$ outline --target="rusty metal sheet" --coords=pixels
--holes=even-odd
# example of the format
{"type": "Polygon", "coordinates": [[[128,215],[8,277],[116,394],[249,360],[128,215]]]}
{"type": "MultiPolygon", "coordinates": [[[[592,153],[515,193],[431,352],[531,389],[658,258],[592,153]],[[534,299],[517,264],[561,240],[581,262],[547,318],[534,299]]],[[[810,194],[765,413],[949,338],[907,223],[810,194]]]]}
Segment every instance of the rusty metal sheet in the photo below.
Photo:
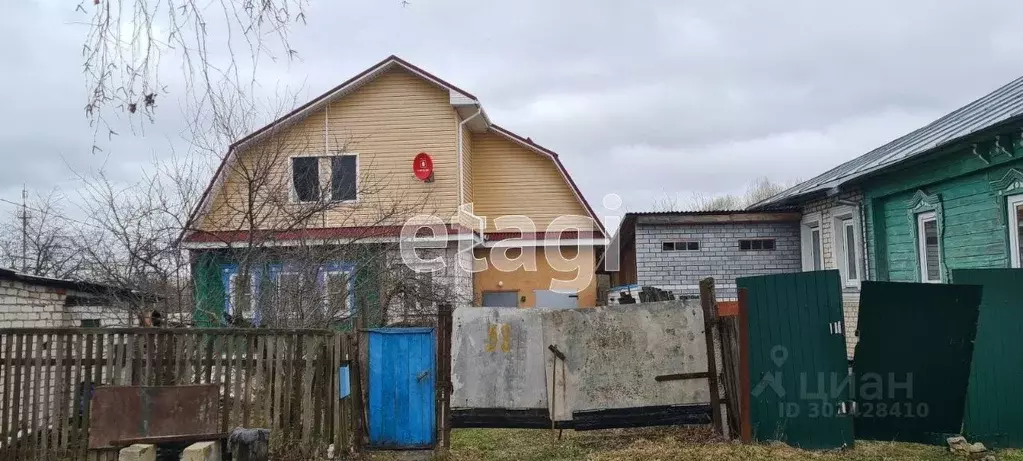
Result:
{"type": "Polygon", "coordinates": [[[161,386],[109,386],[97,387],[92,395],[89,428],[89,449],[109,447],[112,440],[146,437],[181,436],[185,435],[214,434],[218,432],[219,412],[219,386],[214,384],[204,385],[161,386]]]}

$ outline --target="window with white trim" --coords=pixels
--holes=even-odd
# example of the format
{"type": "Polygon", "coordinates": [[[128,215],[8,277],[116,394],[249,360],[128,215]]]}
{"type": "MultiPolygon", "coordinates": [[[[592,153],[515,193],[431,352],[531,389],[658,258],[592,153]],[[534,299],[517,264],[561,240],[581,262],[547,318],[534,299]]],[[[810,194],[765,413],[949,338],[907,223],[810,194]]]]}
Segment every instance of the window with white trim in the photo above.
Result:
{"type": "Polygon", "coordinates": [[[921,281],[927,283],[941,283],[941,277],[940,242],[936,216],[936,212],[931,211],[917,214],[917,236],[919,263],[921,281]]]}
{"type": "Polygon", "coordinates": [[[339,270],[329,270],[324,273],[324,300],[325,304],[324,308],[327,315],[339,318],[346,318],[351,315],[350,290],[350,283],[351,275],[349,271],[339,270]]]}
{"type": "Polygon", "coordinates": [[[1023,267],[1023,236],[1023,207],[1023,194],[1007,197],[1008,210],[1009,236],[1011,260],[1012,267],[1017,268],[1023,267]]]}
{"type": "Polygon", "coordinates": [[[347,153],[338,155],[322,156],[297,156],[291,158],[292,201],[301,202],[316,202],[321,200],[321,194],[326,194],[331,201],[352,201],[357,200],[358,186],[358,154],[347,153]],[[327,181],[326,187],[321,187],[321,181],[327,181]],[[320,174],[322,170],[330,173],[325,176],[320,174]]]}
{"type": "Polygon", "coordinates": [[[223,271],[225,275],[224,284],[226,295],[224,312],[234,318],[253,319],[258,302],[260,273],[251,269],[247,282],[240,274],[241,269],[236,264],[224,265],[223,271]]]}
{"type": "Polygon", "coordinates": [[[863,276],[862,261],[862,254],[859,235],[859,224],[855,211],[851,208],[846,207],[832,212],[835,216],[833,226],[834,239],[833,251],[837,266],[840,272],[843,283],[846,287],[858,287],[863,276]]]}
{"type": "Polygon", "coordinates": [[[810,215],[804,216],[801,226],[801,251],[804,271],[824,270],[822,239],[822,229],[820,215],[818,212],[810,215]]]}

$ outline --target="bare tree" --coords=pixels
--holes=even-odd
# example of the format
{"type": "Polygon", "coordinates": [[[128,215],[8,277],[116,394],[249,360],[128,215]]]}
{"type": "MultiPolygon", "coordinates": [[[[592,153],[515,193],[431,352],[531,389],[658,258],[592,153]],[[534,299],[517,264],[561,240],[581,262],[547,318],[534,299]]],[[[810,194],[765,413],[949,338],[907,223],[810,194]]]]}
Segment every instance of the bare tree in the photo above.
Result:
{"type": "Polygon", "coordinates": [[[788,186],[773,182],[766,177],[758,177],[749,183],[744,194],[740,196],[735,194],[709,195],[702,193],[693,193],[687,201],[680,200],[678,195],[672,196],[665,194],[653,200],[653,209],[659,211],[709,211],[740,210],[771,197],[785,190],[788,186]]]}
{"type": "Polygon", "coordinates": [[[172,156],[162,160],[155,159],[150,167],[141,171],[139,181],[125,184],[112,180],[104,169],[77,174],[81,184],[81,204],[86,217],[79,229],[77,249],[82,260],[81,274],[90,280],[159,296],[156,308],[165,314],[191,312],[191,287],[189,281],[189,261],[177,244],[178,235],[187,221],[188,211],[194,206],[205,184],[206,167],[192,157],[172,156]]]}
{"type": "Polygon", "coordinates": [[[77,223],[73,219],[66,217],[63,204],[67,198],[55,189],[43,195],[38,193],[21,205],[7,202],[16,206],[7,220],[0,224],[0,259],[11,268],[33,275],[60,278],[70,278],[78,275],[83,263],[76,241],[77,223]]]}
{"type": "Polygon", "coordinates": [[[102,120],[101,110],[109,106],[119,107],[127,112],[152,117],[160,94],[166,91],[159,72],[165,60],[179,61],[171,66],[181,68],[187,92],[209,94],[218,84],[231,83],[239,90],[249,88],[260,59],[293,59],[297,52],[290,46],[290,32],[294,24],[305,24],[306,0],[215,0],[211,2],[197,2],[193,0],[84,0],[75,9],[87,17],[88,32],[83,43],[83,64],[89,90],[85,111],[94,120],[102,120]]]}

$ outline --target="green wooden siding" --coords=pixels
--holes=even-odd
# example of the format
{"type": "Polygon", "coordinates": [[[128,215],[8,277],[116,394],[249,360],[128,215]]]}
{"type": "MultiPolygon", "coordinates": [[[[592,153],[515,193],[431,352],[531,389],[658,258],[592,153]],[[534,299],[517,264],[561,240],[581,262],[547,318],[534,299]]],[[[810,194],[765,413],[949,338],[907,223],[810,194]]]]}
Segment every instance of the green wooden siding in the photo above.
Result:
{"type": "Polygon", "coordinates": [[[804,449],[826,449],[853,445],[852,421],[848,414],[841,414],[844,395],[827,386],[834,382],[840,382],[849,377],[844,333],[833,326],[843,319],[840,275],[837,270],[820,271],[741,278],[737,280],[738,288],[746,290],[749,316],[749,342],[751,389],[751,422],[755,440],[779,440],[804,449]]]}
{"type": "MultiPolygon", "coordinates": [[[[915,215],[910,209],[920,193],[939,199],[939,240],[942,257],[942,280],[947,281],[952,269],[1003,268],[1010,265],[1007,219],[1004,191],[999,183],[1012,168],[1023,171],[1023,147],[1013,144],[1014,156],[1003,154],[985,156],[990,163],[985,163],[968,148],[937,154],[923,161],[877,177],[860,185],[864,195],[868,247],[867,251],[871,279],[886,281],[920,281],[915,215]]],[[[989,147],[982,145],[978,151],[988,152],[989,147]]]]}
{"type": "MultiPolygon", "coordinates": [[[[221,250],[198,251],[193,260],[192,269],[195,291],[195,309],[192,316],[196,327],[221,327],[226,325],[224,311],[226,292],[221,271],[221,265],[237,263],[230,252],[221,250]]],[[[380,258],[366,249],[367,254],[359,255],[356,259],[363,262],[355,265],[355,304],[353,308],[362,319],[367,328],[385,326],[384,310],[381,305],[380,282],[380,258]]],[[[340,330],[351,330],[355,327],[353,318],[330,327],[340,330]]],[[[269,266],[281,262],[275,259],[268,259],[261,273],[267,274],[269,266]]]]}
{"type": "Polygon", "coordinates": [[[1023,387],[1023,349],[1019,344],[1023,334],[1023,269],[987,269],[983,270],[959,270],[952,272],[955,283],[979,285],[983,287],[983,296],[981,304],[967,399],[964,432],[971,441],[979,441],[990,447],[1009,448],[1023,448],[1023,387]]]}

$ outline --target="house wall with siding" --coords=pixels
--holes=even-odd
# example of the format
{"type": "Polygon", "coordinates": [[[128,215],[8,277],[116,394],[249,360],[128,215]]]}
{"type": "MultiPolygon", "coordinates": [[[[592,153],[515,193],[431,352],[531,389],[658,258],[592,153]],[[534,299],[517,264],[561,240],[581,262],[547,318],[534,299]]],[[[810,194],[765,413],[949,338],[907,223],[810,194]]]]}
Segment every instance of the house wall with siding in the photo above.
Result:
{"type": "Polygon", "coordinates": [[[483,291],[517,291],[520,298],[519,307],[536,307],[534,290],[551,290],[563,287],[551,284],[554,279],[566,282],[566,287],[577,291],[579,307],[592,307],[596,305],[597,285],[594,270],[596,263],[593,247],[587,246],[574,247],[540,247],[522,249],[521,258],[529,258],[529,252],[533,252],[532,258],[535,262],[535,270],[528,270],[523,266],[511,271],[504,271],[495,266],[493,261],[497,259],[509,263],[505,257],[493,257],[494,249],[476,249],[475,254],[477,259],[488,259],[487,269],[474,273],[475,306],[481,303],[483,291]],[[570,266],[572,270],[562,270],[570,266]]]}
{"type": "MultiPolygon", "coordinates": [[[[981,144],[980,150],[988,161],[979,159],[969,147],[952,150],[933,156],[926,161],[880,176],[863,186],[867,208],[870,265],[873,279],[896,281],[920,281],[916,217],[911,208],[918,193],[937,196],[940,204],[939,222],[940,268],[942,281],[948,282],[950,270],[973,268],[1002,268],[1010,266],[1008,215],[1005,190],[998,184],[1012,169],[1023,170],[1023,160],[1018,158],[1023,151],[1019,146],[1012,146],[1015,155],[988,155],[990,146],[981,144]]],[[[1022,189],[1007,193],[1020,193],[1022,189]]]]}
{"type": "MultiPolygon", "coordinates": [[[[836,257],[834,220],[835,216],[834,209],[849,204],[855,204],[854,210],[859,214],[862,195],[859,190],[851,190],[836,195],[806,202],[801,209],[804,215],[819,213],[821,217],[821,223],[822,257],[825,269],[840,269],[836,257]]],[[[845,326],[847,350],[847,356],[852,357],[857,340],[856,333],[860,292],[859,287],[851,287],[842,285],[843,313],[845,326]]],[[[860,219],[859,235],[861,244],[857,248],[859,259],[864,259],[862,242],[865,242],[865,220],[860,219]]]]}
{"type": "Polygon", "coordinates": [[[472,132],[466,127],[462,127],[462,169],[463,173],[462,184],[464,197],[463,198],[463,203],[473,203],[474,199],[474,190],[473,186],[474,182],[473,161],[474,161],[473,152],[473,144],[474,138],[472,132]]]}
{"type": "Polygon", "coordinates": [[[637,283],[642,286],[653,286],[674,292],[678,296],[694,297],[699,295],[699,280],[708,277],[716,278],[717,295],[719,300],[736,300],[735,278],[741,277],[801,271],[799,222],[770,222],[763,223],[706,224],[637,224],[635,243],[636,253],[637,283]],[[775,239],[775,251],[739,250],[739,239],[775,239]],[[679,240],[698,241],[701,248],[697,251],[662,251],[662,242],[679,240]]]}
{"type": "MultiPolygon", "coordinates": [[[[572,188],[562,176],[553,160],[494,133],[483,133],[473,135],[473,159],[474,203],[475,215],[487,217],[486,231],[496,231],[494,217],[521,215],[528,217],[539,232],[543,232],[558,218],[555,228],[564,229],[577,226],[587,230],[594,228],[584,207],[575,196],[572,188]]],[[[509,223],[526,224],[524,219],[509,219],[509,223]]]]}
{"type": "MultiPolygon", "coordinates": [[[[458,204],[457,126],[459,118],[450,103],[448,92],[404,70],[392,69],[353,92],[331,103],[325,108],[239,152],[236,164],[226,166],[228,173],[220,191],[216,191],[210,209],[201,225],[204,230],[235,230],[247,228],[240,210],[247,210],[247,192],[251,189],[290,193],[291,176],[289,155],[321,155],[340,151],[359,154],[359,195],[357,203],[339,206],[312,220],[313,224],[324,227],[341,227],[400,224],[413,213],[432,213],[447,221],[454,215],[458,204]],[[414,178],[411,161],[418,152],[429,152],[434,162],[434,182],[424,182],[414,178]],[[274,163],[273,186],[249,187],[244,171],[257,171],[255,164],[274,163]],[[407,205],[416,209],[395,208],[394,203],[407,205]]],[[[320,161],[321,187],[329,180],[328,162],[320,161]]],[[[269,208],[264,229],[271,228],[277,218],[269,208]]],[[[258,197],[263,203],[268,197],[258,197]]],[[[279,202],[287,198],[278,196],[279,202]]]]}

